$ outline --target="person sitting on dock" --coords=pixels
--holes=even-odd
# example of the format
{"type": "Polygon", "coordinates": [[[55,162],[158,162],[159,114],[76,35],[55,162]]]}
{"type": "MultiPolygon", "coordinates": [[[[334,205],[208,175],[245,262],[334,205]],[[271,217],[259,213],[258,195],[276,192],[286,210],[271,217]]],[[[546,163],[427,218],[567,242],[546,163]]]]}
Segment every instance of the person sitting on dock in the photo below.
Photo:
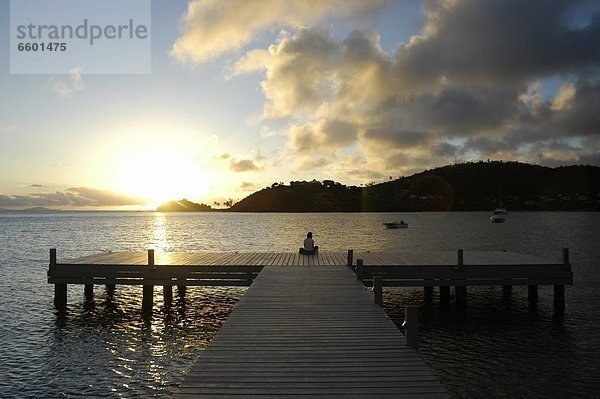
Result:
{"type": "Polygon", "coordinates": [[[308,255],[312,254],[316,254],[318,251],[318,246],[315,245],[312,236],[312,232],[308,232],[307,234],[307,238],[305,239],[303,244],[304,246],[299,249],[299,253],[302,254],[308,255]]]}

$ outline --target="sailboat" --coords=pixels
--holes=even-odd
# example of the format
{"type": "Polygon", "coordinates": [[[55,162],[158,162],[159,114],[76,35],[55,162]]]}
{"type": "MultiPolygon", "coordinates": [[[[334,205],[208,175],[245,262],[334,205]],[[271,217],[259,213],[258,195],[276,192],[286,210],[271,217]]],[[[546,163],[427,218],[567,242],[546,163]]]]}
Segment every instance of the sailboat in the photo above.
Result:
{"type": "Polygon", "coordinates": [[[500,178],[500,186],[499,201],[499,205],[500,206],[495,209],[494,208],[493,214],[490,218],[491,223],[501,223],[505,222],[506,218],[503,216],[508,214],[507,209],[502,207],[502,182],[500,178]]]}

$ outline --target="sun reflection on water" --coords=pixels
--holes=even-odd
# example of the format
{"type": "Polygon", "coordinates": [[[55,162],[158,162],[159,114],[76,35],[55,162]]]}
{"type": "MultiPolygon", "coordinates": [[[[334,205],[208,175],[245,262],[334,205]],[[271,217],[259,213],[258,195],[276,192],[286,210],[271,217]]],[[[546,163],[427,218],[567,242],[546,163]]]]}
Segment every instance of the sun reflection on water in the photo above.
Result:
{"type": "Polygon", "coordinates": [[[152,246],[155,251],[160,252],[166,252],[169,248],[169,243],[167,237],[166,215],[157,212],[154,216],[153,231],[153,241],[152,246]]]}

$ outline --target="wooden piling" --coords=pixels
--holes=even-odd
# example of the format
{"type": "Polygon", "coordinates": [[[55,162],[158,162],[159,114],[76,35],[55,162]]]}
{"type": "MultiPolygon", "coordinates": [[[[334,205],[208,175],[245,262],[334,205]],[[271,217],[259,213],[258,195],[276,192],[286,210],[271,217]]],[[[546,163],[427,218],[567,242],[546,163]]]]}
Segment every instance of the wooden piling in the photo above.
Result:
{"type": "MultiPolygon", "coordinates": [[[[144,281],[143,286],[143,292],[142,309],[144,313],[151,313],[153,306],[153,296],[154,286],[151,284],[149,284],[144,281]]],[[[150,249],[148,251],[148,267],[155,267],[154,256],[154,250],[150,249]]]]}
{"type": "Polygon", "coordinates": [[[143,294],[142,307],[143,313],[150,313],[152,312],[153,304],[153,294],[154,286],[150,285],[144,285],[143,288],[143,294]]]}
{"type": "Polygon", "coordinates": [[[363,275],[363,259],[357,259],[356,264],[356,279],[358,280],[362,279],[363,275]]]}
{"type": "Polygon", "coordinates": [[[148,252],[148,266],[153,267],[155,266],[154,250],[152,249],[148,249],[147,254],[148,252]]]}
{"type": "Polygon", "coordinates": [[[94,291],[93,293],[94,288],[93,284],[85,284],[84,289],[84,296],[86,301],[92,301],[94,297],[94,291]]]}
{"type": "Polygon", "coordinates": [[[565,308],[565,289],[564,285],[554,285],[554,308],[559,309],[561,310],[565,308]]]}
{"type": "Polygon", "coordinates": [[[52,270],[56,269],[57,261],[57,252],[56,248],[51,248],[50,251],[50,256],[49,269],[52,270]]]}
{"type": "MultiPolygon", "coordinates": [[[[67,305],[67,284],[55,284],[54,295],[54,304],[56,308],[62,310],[66,309],[67,305]]],[[[57,261],[57,255],[56,248],[51,248],[50,250],[49,271],[53,271],[56,269],[57,261]]]]}
{"type": "Polygon", "coordinates": [[[107,295],[110,298],[108,299],[112,299],[114,295],[116,286],[115,284],[106,284],[105,287],[107,295]]]}
{"type": "Polygon", "coordinates": [[[448,286],[441,286],[439,287],[440,297],[440,303],[445,306],[449,305],[450,299],[450,287],[448,286]]]}
{"type": "Polygon", "coordinates": [[[405,331],[406,345],[418,350],[418,330],[419,316],[418,318],[419,307],[414,305],[405,305],[405,320],[403,324],[405,331]]]}
{"type": "Polygon", "coordinates": [[[165,304],[166,305],[171,303],[173,298],[173,287],[170,285],[164,285],[163,288],[163,300],[165,304]]]}
{"type": "Polygon", "coordinates": [[[54,304],[56,308],[62,310],[66,309],[67,305],[67,284],[55,284],[54,304]]]}
{"type": "Polygon", "coordinates": [[[464,263],[464,258],[463,249],[458,249],[457,254],[457,265],[455,268],[455,269],[460,270],[462,267],[464,263]]]}
{"type": "Polygon", "coordinates": [[[353,250],[348,250],[347,255],[347,266],[351,268],[353,265],[353,250]]]}
{"type": "MultiPolygon", "coordinates": [[[[434,287],[431,285],[425,285],[424,288],[424,295],[425,299],[431,299],[433,295],[434,287]]],[[[426,284],[427,283],[432,280],[426,280],[426,284]]]]}
{"type": "Polygon", "coordinates": [[[462,309],[466,308],[467,302],[467,286],[455,286],[456,306],[457,308],[462,309]]]}
{"type": "Polygon", "coordinates": [[[373,284],[374,300],[375,304],[382,305],[383,305],[383,286],[382,277],[380,276],[374,276],[373,279],[373,284]]]}
{"type": "Polygon", "coordinates": [[[563,248],[563,265],[568,266],[570,266],[569,252],[569,248],[563,248]]]}
{"type": "Polygon", "coordinates": [[[503,297],[505,298],[509,298],[512,294],[512,285],[504,285],[502,288],[503,297]]]}
{"type": "Polygon", "coordinates": [[[536,285],[529,285],[528,288],[528,300],[532,302],[536,302],[538,299],[538,286],[536,285]]]}

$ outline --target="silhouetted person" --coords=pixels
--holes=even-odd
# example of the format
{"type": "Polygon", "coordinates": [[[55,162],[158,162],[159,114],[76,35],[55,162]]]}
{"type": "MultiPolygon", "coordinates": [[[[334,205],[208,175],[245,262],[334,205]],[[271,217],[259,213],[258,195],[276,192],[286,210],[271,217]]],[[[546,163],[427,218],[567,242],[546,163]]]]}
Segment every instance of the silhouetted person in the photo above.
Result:
{"type": "Polygon", "coordinates": [[[318,246],[315,245],[312,236],[312,232],[308,232],[307,234],[307,238],[305,239],[303,244],[304,246],[299,249],[299,253],[304,254],[316,254],[318,250],[318,246]]]}

